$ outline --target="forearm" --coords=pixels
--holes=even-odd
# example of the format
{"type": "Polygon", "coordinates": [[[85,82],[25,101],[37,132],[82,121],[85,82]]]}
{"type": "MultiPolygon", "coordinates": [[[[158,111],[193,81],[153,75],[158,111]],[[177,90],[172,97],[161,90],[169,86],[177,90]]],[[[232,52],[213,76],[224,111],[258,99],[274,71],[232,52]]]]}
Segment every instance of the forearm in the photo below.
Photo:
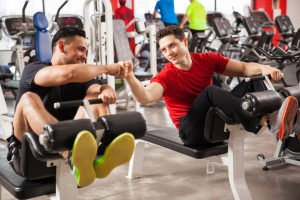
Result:
{"type": "Polygon", "coordinates": [[[61,85],[72,82],[85,82],[90,80],[97,76],[101,75],[102,74],[110,74],[117,73],[120,69],[118,64],[105,65],[103,66],[98,65],[80,64],[72,64],[70,65],[57,65],[46,67],[40,70],[36,75],[34,79],[34,82],[38,85],[45,86],[52,86],[61,85]]]}
{"type": "Polygon", "coordinates": [[[147,96],[149,96],[147,91],[144,85],[133,75],[132,75],[128,77],[127,76],[126,80],[130,87],[132,91],[132,92],[136,99],[139,103],[144,104],[150,103],[152,102],[150,98],[147,96]]]}
{"type": "Polygon", "coordinates": [[[275,68],[268,65],[265,65],[251,62],[249,63],[244,63],[245,68],[244,73],[245,71],[245,76],[249,77],[252,76],[261,75],[265,75],[272,74],[275,70],[279,70],[275,68]]]}
{"type": "Polygon", "coordinates": [[[253,62],[247,63],[244,62],[243,64],[243,68],[244,68],[242,76],[247,77],[255,76],[263,74],[263,69],[265,65],[258,64],[253,62]]]}
{"type": "MultiPolygon", "coordinates": [[[[94,65],[84,64],[82,65],[71,65],[66,68],[68,68],[66,72],[67,73],[69,74],[70,82],[85,82],[90,80],[100,75],[105,74],[109,74],[110,72],[110,66],[112,65],[94,65]]],[[[116,64],[111,64],[114,65],[116,64]]]]}

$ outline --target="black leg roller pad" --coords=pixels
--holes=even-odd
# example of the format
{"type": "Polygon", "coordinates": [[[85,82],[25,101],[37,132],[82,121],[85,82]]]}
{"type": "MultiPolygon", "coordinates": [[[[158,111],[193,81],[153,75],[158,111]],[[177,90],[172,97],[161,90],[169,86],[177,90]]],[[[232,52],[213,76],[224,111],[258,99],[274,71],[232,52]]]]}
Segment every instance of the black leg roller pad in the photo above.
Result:
{"type": "Polygon", "coordinates": [[[95,130],[104,130],[105,133],[103,139],[105,139],[105,137],[109,137],[111,140],[120,135],[126,132],[131,133],[137,139],[143,137],[146,131],[146,125],[145,121],[143,117],[140,113],[136,112],[128,112],[120,114],[114,115],[109,115],[102,117],[100,117],[98,121],[92,122],[88,119],[72,120],[59,122],[54,124],[48,125],[44,127],[44,132],[40,137],[40,141],[48,152],[55,153],[72,149],[73,143],[78,133],[83,130],[87,130],[91,132],[96,138],[95,130]]]}
{"type": "Polygon", "coordinates": [[[298,85],[296,86],[286,87],[278,90],[278,92],[279,92],[284,96],[282,97],[293,96],[298,100],[296,101],[300,102],[300,85],[298,85]]]}
{"type": "Polygon", "coordinates": [[[271,113],[280,109],[282,102],[282,98],[279,94],[278,92],[272,90],[268,90],[266,91],[249,93],[243,96],[242,99],[242,107],[246,114],[250,116],[261,116],[266,114],[271,113]]]}

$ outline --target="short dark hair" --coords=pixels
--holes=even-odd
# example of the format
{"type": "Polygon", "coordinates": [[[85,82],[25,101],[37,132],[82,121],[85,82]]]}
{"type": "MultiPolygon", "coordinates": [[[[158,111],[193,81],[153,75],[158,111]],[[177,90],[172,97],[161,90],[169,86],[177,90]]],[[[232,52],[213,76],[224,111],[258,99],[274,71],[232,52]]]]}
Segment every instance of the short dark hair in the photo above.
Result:
{"type": "Polygon", "coordinates": [[[184,33],[182,29],[175,25],[172,25],[158,31],[156,35],[156,41],[158,45],[160,39],[169,35],[174,35],[175,37],[176,38],[180,40],[180,41],[184,41],[183,40],[185,37],[184,33]]]}
{"type": "Polygon", "coordinates": [[[52,49],[54,49],[54,48],[57,43],[59,39],[64,38],[68,38],[72,39],[73,37],[78,36],[86,38],[86,34],[84,30],[74,27],[64,27],[57,31],[57,32],[54,36],[52,40],[52,49]]]}

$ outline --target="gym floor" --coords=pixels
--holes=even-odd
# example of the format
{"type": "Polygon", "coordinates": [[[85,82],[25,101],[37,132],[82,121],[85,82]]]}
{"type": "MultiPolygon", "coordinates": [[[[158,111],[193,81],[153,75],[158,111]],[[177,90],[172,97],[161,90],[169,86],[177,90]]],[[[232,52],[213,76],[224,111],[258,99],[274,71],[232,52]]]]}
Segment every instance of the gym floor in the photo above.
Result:
{"type": "MultiPolygon", "coordinates": [[[[173,199],[188,200],[196,199],[211,200],[232,200],[233,196],[229,184],[227,167],[219,165],[215,165],[215,173],[210,175],[206,174],[206,161],[195,159],[153,144],[146,145],[143,167],[143,177],[132,180],[127,179],[128,164],[119,167],[113,170],[111,174],[106,178],[102,179],[97,179],[94,183],[87,187],[79,190],[79,199],[86,200],[96,200],[100,199],[107,200],[140,200],[144,199],[159,200],[173,199]]],[[[251,137],[245,141],[245,160],[246,180],[250,191],[254,200],[296,200],[300,199],[300,167],[287,164],[274,166],[268,171],[263,171],[261,166],[257,160],[257,154],[262,153],[267,157],[272,157],[274,153],[276,144],[274,136],[270,133],[251,137]]],[[[173,127],[165,107],[162,103],[157,103],[150,106],[145,106],[140,109],[148,123],[173,127]]],[[[2,193],[3,200],[10,200],[15,199],[4,189],[2,193]]],[[[9,111],[13,109],[14,102],[11,100],[7,100],[9,111]]],[[[33,198],[39,200],[47,199],[45,197],[33,198]]]]}

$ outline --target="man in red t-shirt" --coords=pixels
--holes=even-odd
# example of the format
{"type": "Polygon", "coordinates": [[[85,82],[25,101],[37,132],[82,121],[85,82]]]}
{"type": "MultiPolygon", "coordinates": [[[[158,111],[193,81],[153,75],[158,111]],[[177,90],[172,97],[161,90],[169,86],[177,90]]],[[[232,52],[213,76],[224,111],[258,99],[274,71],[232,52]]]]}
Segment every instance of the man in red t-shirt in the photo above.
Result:
{"type": "MultiPolygon", "coordinates": [[[[125,22],[125,26],[126,25],[131,21],[134,19],[134,15],[133,11],[129,8],[125,6],[126,2],[126,0],[119,0],[120,6],[120,7],[115,10],[115,19],[121,19],[125,22]]],[[[134,56],[135,42],[134,38],[130,38],[129,40],[130,44],[130,48],[134,56]]],[[[132,24],[125,30],[128,32],[132,32],[136,29],[134,29],[134,24],[132,24]]]]}
{"type": "MultiPolygon", "coordinates": [[[[254,63],[247,63],[229,59],[219,54],[211,52],[205,53],[190,53],[188,50],[188,41],[183,32],[178,26],[170,26],[157,32],[157,41],[163,54],[169,61],[160,72],[152,79],[150,84],[145,87],[134,75],[132,71],[132,64],[128,62],[123,63],[124,66],[128,66],[129,74],[120,76],[125,77],[135,97],[141,104],[145,104],[157,101],[162,97],[164,100],[170,116],[174,124],[179,131],[179,135],[184,144],[194,146],[200,146],[209,143],[204,137],[204,128],[207,110],[211,107],[217,107],[230,117],[236,122],[242,124],[247,131],[256,133],[260,129],[261,125],[267,125],[266,116],[248,117],[241,107],[241,98],[221,88],[212,85],[212,77],[214,72],[230,76],[247,77],[264,74],[265,75],[270,74],[272,79],[276,81],[281,79],[282,75],[280,70],[271,66],[254,63]]],[[[298,107],[298,103],[295,97],[290,96],[286,99],[273,124],[271,131],[276,132],[285,136],[290,133],[294,120],[289,120],[295,117],[298,107]]]]}

